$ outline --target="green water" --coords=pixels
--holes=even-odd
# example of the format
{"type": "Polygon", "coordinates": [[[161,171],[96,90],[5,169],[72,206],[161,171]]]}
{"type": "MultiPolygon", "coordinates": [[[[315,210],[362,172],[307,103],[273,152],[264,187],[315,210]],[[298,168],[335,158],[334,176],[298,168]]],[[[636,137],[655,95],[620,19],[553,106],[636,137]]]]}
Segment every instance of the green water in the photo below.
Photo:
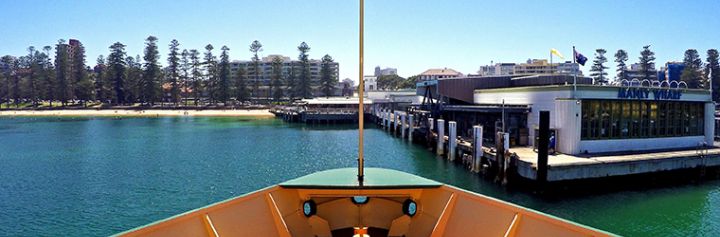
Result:
{"type": "MultiPolygon", "coordinates": [[[[100,236],[112,234],[316,171],[334,168],[356,166],[357,130],[351,126],[308,126],[284,123],[273,119],[201,118],[0,118],[0,236],[100,236]]],[[[603,194],[542,199],[525,192],[508,191],[482,179],[461,168],[437,158],[421,146],[408,144],[378,129],[369,128],[365,134],[367,166],[391,168],[415,174],[535,209],[618,234],[632,236],[720,236],[720,180],[680,186],[603,194]]]]}

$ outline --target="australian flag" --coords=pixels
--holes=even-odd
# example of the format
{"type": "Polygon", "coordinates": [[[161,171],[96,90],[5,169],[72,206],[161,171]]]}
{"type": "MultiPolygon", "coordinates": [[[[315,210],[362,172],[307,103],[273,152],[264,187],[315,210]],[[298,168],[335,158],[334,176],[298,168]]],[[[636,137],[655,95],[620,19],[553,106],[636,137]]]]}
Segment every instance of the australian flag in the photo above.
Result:
{"type": "Polygon", "coordinates": [[[587,61],[587,58],[585,56],[578,52],[574,50],[574,56],[576,60],[576,62],[583,66],[584,66],[587,61]]]}

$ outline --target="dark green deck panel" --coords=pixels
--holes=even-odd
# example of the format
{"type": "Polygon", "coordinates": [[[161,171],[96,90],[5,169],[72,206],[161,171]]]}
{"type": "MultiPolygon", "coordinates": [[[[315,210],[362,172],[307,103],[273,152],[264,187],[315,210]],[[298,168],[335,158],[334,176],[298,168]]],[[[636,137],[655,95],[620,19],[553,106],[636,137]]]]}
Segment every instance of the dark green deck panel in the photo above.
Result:
{"type": "MultiPolygon", "coordinates": [[[[346,189],[359,188],[360,184],[357,177],[357,168],[342,168],[318,172],[294,179],[280,184],[281,187],[288,188],[303,188],[326,189],[346,189]]],[[[435,181],[410,174],[398,171],[380,168],[365,168],[365,177],[361,188],[374,189],[419,188],[427,188],[438,187],[444,184],[435,181]]]]}

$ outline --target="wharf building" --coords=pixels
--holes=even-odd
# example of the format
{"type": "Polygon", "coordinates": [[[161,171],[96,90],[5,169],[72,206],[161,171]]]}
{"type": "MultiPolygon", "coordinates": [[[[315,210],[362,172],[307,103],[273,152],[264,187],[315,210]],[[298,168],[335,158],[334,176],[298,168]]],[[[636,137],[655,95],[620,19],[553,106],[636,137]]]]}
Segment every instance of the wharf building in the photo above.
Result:
{"type": "Polygon", "coordinates": [[[592,85],[592,78],[553,74],[526,76],[467,77],[418,82],[416,94],[434,98],[441,106],[420,105],[417,110],[433,111],[431,116],[457,122],[458,136],[470,137],[473,124],[485,126],[484,137],[493,140],[495,132],[503,130],[509,134],[510,146],[535,146],[538,133],[540,111],[550,111],[550,129],[555,141],[555,151],[570,155],[601,153],[647,151],[663,149],[695,149],[700,146],[713,144],[715,107],[708,90],[700,89],[690,89],[676,83],[664,87],[648,85],[623,84],[613,85],[592,85]]]}
{"type": "MultiPolygon", "coordinates": [[[[277,57],[282,59],[282,77],[284,81],[293,76],[298,83],[301,71],[301,62],[298,60],[294,60],[289,57],[280,55],[269,55],[260,59],[257,76],[255,71],[254,62],[250,60],[235,60],[230,63],[231,78],[237,78],[239,72],[244,71],[248,88],[252,89],[255,82],[259,82],[258,90],[253,97],[271,97],[269,89],[272,77],[272,67],[273,59],[277,57]]],[[[322,95],[319,88],[320,84],[322,64],[321,60],[314,59],[310,59],[308,63],[309,64],[310,80],[313,95],[317,96],[322,95]]],[[[330,65],[333,76],[337,81],[339,77],[339,62],[332,62],[330,65]]]]}

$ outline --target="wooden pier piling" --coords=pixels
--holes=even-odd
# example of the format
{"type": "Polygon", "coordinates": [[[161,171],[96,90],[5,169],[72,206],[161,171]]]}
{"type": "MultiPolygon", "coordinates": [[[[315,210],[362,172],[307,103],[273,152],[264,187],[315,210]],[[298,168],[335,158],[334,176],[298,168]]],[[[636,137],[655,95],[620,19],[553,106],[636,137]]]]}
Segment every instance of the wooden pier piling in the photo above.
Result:
{"type": "Polygon", "coordinates": [[[477,126],[473,126],[473,139],[474,137],[473,144],[473,166],[472,171],[475,172],[480,172],[482,163],[481,160],[484,154],[483,155],[484,152],[482,148],[483,134],[483,126],[479,126],[475,125],[477,126]]]}
{"type": "Polygon", "coordinates": [[[550,138],[549,129],[549,111],[540,111],[539,118],[539,131],[538,152],[538,156],[537,181],[543,184],[547,179],[548,156],[549,148],[549,136],[550,138]]]}
{"type": "Polygon", "coordinates": [[[391,116],[392,119],[391,120],[392,134],[395,135],[397,131],[397,111],[394,111],[391,116]]]}
{"type": "Polygon", "coordinates": [[[453,161],[455,160],[457,151],[456,152],[457,146],[456,148],[457,142],[457,123],[454,121],[449,121],[448,124],[449,135],[448,138],[448,160],[453,161]]]}
{"type": "Polygon", "coordinates": [[[406,128],[405,130],[406,124],[406,115],[404,114],[401,115],[400,123],[401,135],[401,139],[404,139],[406,134],[406,128]]]}
{"type": "Polygon", "coordinates": [[[436,151],[437,155],[443,155],[444,153],[444,134],[445,136],[444,127],[444,120],[442,119],[438,119],[437,122],[437,146],[436,151]]]}
{"type": "Polygon", "coordinates": [[[389,125],[388,127],[388,122],[389,118],[388,111],[386,110],[384,110],[382,114],[383,114],[383,127],[387,132],[389,125]]]}
{"type": "Polygon", "coordinates": [[[408,117],[409,127],[409,131],[408,140],[411,144],[413,141],[414,129],[415,123],[414,119],[414,115],[410,114],[408,117]]]}

